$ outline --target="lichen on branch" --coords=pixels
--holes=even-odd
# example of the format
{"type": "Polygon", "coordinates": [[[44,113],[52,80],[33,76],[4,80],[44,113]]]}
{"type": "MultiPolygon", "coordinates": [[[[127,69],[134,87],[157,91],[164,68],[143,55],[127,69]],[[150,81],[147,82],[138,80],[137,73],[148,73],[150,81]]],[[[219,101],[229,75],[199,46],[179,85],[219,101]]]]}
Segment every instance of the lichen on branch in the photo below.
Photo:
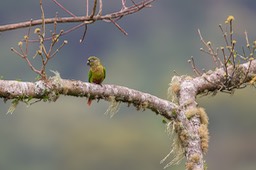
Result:
{"type": "Polygon", "coordinates": [[[189,61],[196,77],[187,76],[185,75],[173,77],[168,90],[168,97],[179,106],[176,119],[168,124],[177,133],[177,137],[173,141],[171,152],[167,156],[174,152],[174,158],[166,167],[174,164],[180,161],[184,157],[186,157],[186,170],[192,170],[199,169],[203,170],[206,166],[204,161],[203,156],[207,152],[209,139],[208,124],[208,117],[204,109],[200,107],[196,101],[196,97],[199,95],[217,94],[219,92],[223,92],[231,94],[234,90],[246,87],[248,85],[255,85],[256,65],[255,55],[256,45],[256,40],[251,44],[248,39],[247,33],[245,30],[246,48],[242,47],[241,53],[237,48],[237,42],[235,38],[235,33],[233,25],[234,20],[234,16],[229,16],[225,22],[227,30],[224,29],[220,23],[219,27],[224,40],[224,45],[215,49],[212,42],[208,41],[205,41],[199,29],[198,31],[200,39],[204,47],[199,50],[212,58],[214,65],[214,71],[210,70],[206,72],[203,70],[201,71],[196,64],[194,57],[192,57],[189,61]]]}
{"type": "Polygon", "coordinates": [[[78,97],[90,97],[94,96],[93,99],[98,100],[102,99],[108,101],[111,99],[117,102],[121,102],[129,104],[128,106],[132,105],[139,109],[149,109],[158,114],[159,114],[168,119],[174,119],[177,105],[166,100],[164,100],[150,94],[131,89],[126,87],[114,85],[104,84],[101,86],[96,84],[88,83],[80,81],[62,79],[59,77],[53,76],[55,77],[50,77],[48,81],[44,81],[42,80],[34,82],[22,82],[16,81],[0,80],[0,97],[6,99],[4,100],[24,99],[28,98],[37,100],[52,101],[56,101],[59,95],[66,95],[78,97]]]}

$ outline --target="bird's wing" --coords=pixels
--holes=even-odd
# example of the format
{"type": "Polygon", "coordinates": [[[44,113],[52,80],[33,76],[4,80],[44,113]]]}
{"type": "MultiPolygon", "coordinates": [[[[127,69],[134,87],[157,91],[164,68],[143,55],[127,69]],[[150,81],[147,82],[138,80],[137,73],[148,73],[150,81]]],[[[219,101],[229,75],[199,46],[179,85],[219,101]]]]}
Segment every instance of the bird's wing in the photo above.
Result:
{"type": "Polygon", "coordinates": [[[92,83],[90,82],[92,82],[91,77],[92,79],[92,73],[91,68],[88,73],[88,82],[92,83]]]}
{"type": "Polygon", "coordinates": [[[106,70],[104,66],[103,68],[104,80],[106,76],[106,70]]]}

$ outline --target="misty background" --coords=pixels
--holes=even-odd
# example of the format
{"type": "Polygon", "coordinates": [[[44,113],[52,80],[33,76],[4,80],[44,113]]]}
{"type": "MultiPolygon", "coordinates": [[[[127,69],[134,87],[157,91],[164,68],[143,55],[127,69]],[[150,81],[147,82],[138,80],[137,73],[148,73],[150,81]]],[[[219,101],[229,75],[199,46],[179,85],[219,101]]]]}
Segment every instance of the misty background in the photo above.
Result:
{"type": "MultiPolygon", "coordinates": [[[[113,24],[100,21],[88,26],[86,37],[84,43],[78,43],[83,33],[83,28],[77,30],[62,37],[60,41],[68,40],[68,44],[48,63],[47,72],[49,76],[54,76],[49,70],[59,71],[61,78],[88,81],[87,73],[89,69],[85,62],[90,55],[99,56],[107,70],[107,76],[104,83],[121,85],[155,95],[163,99],[167,99],[167,89],[175,70],[178,74],[195,75],[187,61],[193,55],[198,68],[215,69],[210,56],[200,52],[202,46],[196,29],[200,29],[205,41],[211,41],[215,47],[225,45],[218,25],[223,24],[229,14],[235,16],[234,27],[235,33],[234,37],[238,42],[237,47],[245,45],[244,31],[247,30],[251,42],[255,40],[256,16],[256,0],[194,0],[190,1],[178,0],[158,0],[152,4],[152,8],[146,8],[137,13],[122,18],[118,23],[128,32],[128,36],[123,35],[113,24]]],[[[144,169],[151,170],[162,169],[171,159],[167,160],[164,165],[159,163],[170,151],[171,141],[161,117],[148,110],[141,112],[122,103],[118,113],[112,118],[104,114],[108,107],[108,102],[102,100],[98,103],[94,100],[90,108],[86,104],[87,99],[65,96],[61,96],[56,102],[39,102],[28,107],[25,103],[20,103],[14,113],[5,115],[12,101],[0,101],[0,170],[54,170],[58,169],[67,170],[99,170],[103,169],[112,170],[139,170],[144,169]]],[[[234,95],[219,93],[215,96],[204,96],[197,99],[199,106],[204,107],[209,117],[210,140],[208,153],[205,157],[209,169],[244,170],[254,170],[256,166],[256,117],[255,106],[256,88],[247,86],[247,88],[235,91],[234,95]]],[[[7,80],[35,81],[36,75],[20,57],[11,52],[11,47],[18,48],[17,44],[27,32],[27,28],[0,33],[0,48],[1,52],[0,75],[7,80]]],[[[14,0],[0,1],[0,25],[37,19],[41,17],[39,1],[31,0],[18,1],[14,0]]],[[[85,15],[85,0],[66,1],[59,0],[60,3],[77,16],[85,15]]],[[[57,11],[59,17],[70,16],[50,0],[43,0],[44,9],[46,17],[54,17],[57,11]]],[[[103,1],[103,14],[121,10],[121,0],[103,1]]],[[[57,29],[68,29],[77,24],[58,24],[57,29]]],[[[180,165],[173,166],[167,169],[178,170],[185,169],[184,161],[180,165]]],[[[38,44],[30,44],[31,55],[37,50],[38,44]]],[[[34,64],[40,66],[40,60],[33,59],[34,64]]],[[[47,25],[48,35],[53,26],[47,25]]]]}

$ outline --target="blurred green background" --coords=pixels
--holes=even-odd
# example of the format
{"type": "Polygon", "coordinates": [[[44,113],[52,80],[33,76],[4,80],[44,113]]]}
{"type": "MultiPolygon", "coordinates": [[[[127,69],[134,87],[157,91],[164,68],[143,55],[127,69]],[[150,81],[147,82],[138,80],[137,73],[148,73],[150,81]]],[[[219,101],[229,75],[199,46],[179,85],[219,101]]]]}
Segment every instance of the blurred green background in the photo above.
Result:
{"type": "MultiPolygon", "coordinates": [[[[199,52],[201,45],[197,32],[199,27],[206,41],[210,40],[215,46],[224,45],[218,25],[224,22],[228,15],[234,15],[235,21],[236,38],[239,45],[245,45],[244,30],[248,31],[250,41],[255,40],[256,16],[256,0],[194,0],[190,1],[178,0],[157,0],[152,7],[126,17],[117,22],[130,34],[125,37],[112,23],[99,22],[89,25],[85,42],[79,43],[84,29],[79,29],[61,38],[69,42],[48,65],[48,75],[52,75],[49,70],[57,70],[63,78],[87,81],[88,68],[86,64],[87,57],[91,55],[99,56],[107,69],[107,77],[104,83],[122,85],[149,93],[165,99],[167,95],[167,89],[174,70],[180,74],[194,75],[187,61],[193,55],[199,68],[213,69],[211,58],[199,52]]],[[[111,119],[103,113],[108,109],[108,103],[102,100],[98,104],[94,101],[91,107],[86,106],[86,98],[78,98],[62,96],[55,103],[40,102],[28,107],[21,102],[13,114],[5,115],[11,102],[1,102],[0,119],[0,170],[71,170],[98,170],[102,169],[115,170],[139,170],[143,169],[152,170],[161,169],[166,165],[158,163],[169,153],[171,142],[165,130],[165,125],[161,123],[162,118],[149,111],[142,112],[122,104],[118,114],[111,119]]],[[[198,97],[198,104],[205,108],[210,118],[210,138],[209,151],[206,158],[209,169],[244,170],[254,170],[256,166],[256,135],[255,88],[247,87],[246,89],[238,90],[232,95],[219,93],[215,96],[198,97]]],[[[17,48],[17,44],[27,32],[27,28],[0,33],[0,48],[1,52],[0,75],[7,79],[20,79],[24,81],[35,81],[36,76],[28,67],[24,61],[10,51],[11,46],[17,48]]],[[[35,0],[9,1],[1,1],[0,10],[0,25],[40,18],[39,2],[35,0]]],[[[58,1],[76,15],[85,15],[85,0],[66,1],[60,0],[58,1]]],[[[54,17],[57,10],[59,16],[69,16],[50,0],[43,1],[46,17],[54,17]]],[[[119,10],[121,6],[121,0],[109,0],[104,2],[103,14],[119,10]]],[[[76,24],[58,24],[58,30],[70,28],[76,24]]],[[[175,170],[184,169],[184,163],[168,168],[175,170]]],[[[30,52],[33,54],[38,44],[31,44],[30,52]]],[[[52,30],[52,25],[46,27],[52,30]]],[[[35,65],[40,63],[35,59],[35,65]]]]}

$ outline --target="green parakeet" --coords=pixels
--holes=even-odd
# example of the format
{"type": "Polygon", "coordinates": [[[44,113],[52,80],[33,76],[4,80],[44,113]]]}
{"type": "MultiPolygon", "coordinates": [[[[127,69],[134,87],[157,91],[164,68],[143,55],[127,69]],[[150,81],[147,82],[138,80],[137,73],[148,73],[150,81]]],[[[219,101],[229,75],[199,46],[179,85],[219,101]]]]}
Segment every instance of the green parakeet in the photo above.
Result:
{"type": "MultiPolygon", "coordinates": [[[[101,64],[100,59],[94,56],[90,56],[87,61],[87,65],[91,66],[90,67],[90,69],[88,73],[88,81],[91,83],[93,83],[101,85],[101,84],[105,78],[106,76],[106,72],[105,67],[101,64]]],[[[92,101],[93,100],[89,97],[87,104],[90,106],[92,101]]]]}

